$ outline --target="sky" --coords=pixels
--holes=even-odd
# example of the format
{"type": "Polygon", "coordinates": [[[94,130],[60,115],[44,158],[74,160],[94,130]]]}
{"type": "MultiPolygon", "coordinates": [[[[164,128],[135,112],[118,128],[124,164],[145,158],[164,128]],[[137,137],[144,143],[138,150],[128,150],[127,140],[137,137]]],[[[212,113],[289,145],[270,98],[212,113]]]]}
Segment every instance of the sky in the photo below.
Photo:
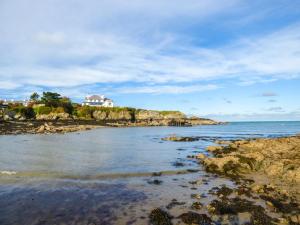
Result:
{"type": "Polygon", "coordinates": [[[114,100],[116,105],[159,110],[179,110],[189,115],[193,115],[225,121],[288,120],[300,120],[300,0],[150,0],[42,0],[0,0],[0,99],[26,99],[33,92],[55,91],[80,103],[87,94],[103,94],[114,100]]]}

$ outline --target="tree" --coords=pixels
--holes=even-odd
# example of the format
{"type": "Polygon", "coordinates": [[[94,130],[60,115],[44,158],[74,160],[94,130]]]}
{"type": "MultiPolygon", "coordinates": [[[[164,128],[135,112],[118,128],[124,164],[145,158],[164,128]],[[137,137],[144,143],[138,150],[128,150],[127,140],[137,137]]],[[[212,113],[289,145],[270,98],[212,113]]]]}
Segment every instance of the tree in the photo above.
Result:
{"type": "Polygon", "coordinates": [[[39,100],[39,96],[40,97],[38,93],[34,92],[30,97],[30,100],[35,102],[39,100]]]}
{"type": "Polygon", "coordinates": [[[43,97],[42,95],[41,102],[43,103],[47,106],[57,107],[59,105],[60,101],[62,98],[60,94],[53,92],[43,92],[43,97]]]}

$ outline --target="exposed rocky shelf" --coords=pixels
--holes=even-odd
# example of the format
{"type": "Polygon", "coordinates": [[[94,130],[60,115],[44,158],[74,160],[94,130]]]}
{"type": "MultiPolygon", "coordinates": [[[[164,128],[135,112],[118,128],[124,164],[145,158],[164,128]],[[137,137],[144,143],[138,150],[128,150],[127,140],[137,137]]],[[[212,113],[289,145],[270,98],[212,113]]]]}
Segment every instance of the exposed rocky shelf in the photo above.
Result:
{"type": "Polygon", "coordinates": [[[36,114],[33,118],[29,118],[25,115],[11,110],[4,110],[0,111],[0,134],[39,133],[63,133],[83,130],[106,126],[118,127],[139,126],[182,126],[205,125],[217,125],[222,123],[207,119],[195,117],[189,118],[184,114],[178,111],[164,111],[144,110],[128,108],[89,108],[93,110],[90,113],[89,117],[82,117],[63,112],[58,113],[54,112],[51,112],[47,114],[36,114]]]}

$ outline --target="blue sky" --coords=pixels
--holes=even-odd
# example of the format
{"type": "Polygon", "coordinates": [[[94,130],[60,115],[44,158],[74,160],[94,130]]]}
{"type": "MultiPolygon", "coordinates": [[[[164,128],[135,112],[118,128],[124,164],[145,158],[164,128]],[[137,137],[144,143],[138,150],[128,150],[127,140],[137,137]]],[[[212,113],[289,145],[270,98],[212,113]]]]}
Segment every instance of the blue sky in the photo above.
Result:
{"type": "Polygon", "coordinates": [[[160,110],[180,110],[189,115],[204,116],[221,120],[300,120],[300,0],[256,0],[252,1],[238,0],[154,0],[150,1],[140,0],[61,0],[0,0],[0,99],[24,99],[33,92],[56,91],[79,102],[88,94],[104,94],[113,99],[117,105],[160,110]]]}

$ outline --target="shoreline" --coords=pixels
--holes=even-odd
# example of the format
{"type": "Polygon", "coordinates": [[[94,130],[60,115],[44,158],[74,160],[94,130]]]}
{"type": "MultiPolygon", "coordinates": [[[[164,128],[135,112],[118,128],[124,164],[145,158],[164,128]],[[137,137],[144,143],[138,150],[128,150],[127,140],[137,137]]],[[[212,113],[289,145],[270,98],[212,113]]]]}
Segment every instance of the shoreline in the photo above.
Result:
{"type": "Polygon", "coordinates": [[[72,120],[42,120],[6,121],[0,121],[0,135],[8,135],[31,134],[46,134],[61,133],[61,134],[73,132],[84,131],[98,128],[117,127],[121,128],[124,127],[149,127],[176,126],[180,127],[203,125],[220,125],[226,123],[209,120],[196,120],[192,119],[176,120],[150,120],[136,121],[134,122],[121,120],[119,121],[112,121],[90,120],[72,120]]]}

